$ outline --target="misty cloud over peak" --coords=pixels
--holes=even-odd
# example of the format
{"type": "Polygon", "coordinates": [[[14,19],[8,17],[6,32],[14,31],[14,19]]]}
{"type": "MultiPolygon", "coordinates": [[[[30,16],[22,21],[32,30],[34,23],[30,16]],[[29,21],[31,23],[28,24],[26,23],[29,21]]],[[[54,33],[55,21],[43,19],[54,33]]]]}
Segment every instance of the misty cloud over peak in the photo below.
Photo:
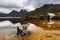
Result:
{"type": "Polygon", "coordinates": [[[19,10],[23,9],[27,9],[25,10],[30,11],[35,10],[35,9],[40,7],[45,4],[60,4],[60,0],[0,0],[0,12],[2,12],[7,13],[7,14],[13,10],[21,11],[19,10]]]}

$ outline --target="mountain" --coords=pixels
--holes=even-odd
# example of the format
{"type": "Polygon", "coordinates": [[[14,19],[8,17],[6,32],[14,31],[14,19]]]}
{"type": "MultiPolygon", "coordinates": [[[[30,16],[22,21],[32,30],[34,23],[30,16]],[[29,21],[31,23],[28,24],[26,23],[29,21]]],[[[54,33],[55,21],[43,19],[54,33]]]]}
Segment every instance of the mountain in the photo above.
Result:
{"type": "Polygon", "coordinates": [[[27,10],[22,10],[18,13],[24,14],[28,12],[27,10]]]}
{"type": "Polygon", "coordinates": [[[33,11],[42,12],[52,12],[52,13],[56,12],[60,12],[60,4],[44,4],[42,7],[38,8],[35,10],[33,11]]]}
{"type": "Polygon", "coordinates": [[[10,16],[15,16],[19,14],[20,13],[14,10],[12,11],[7,15],[10,16]]]}
{"type": "Polygon", "coordinates": [[[29,16],[37,16],[43,14],[41,15],[46,15],[48,13],[53,13],[57,14],[55,13],[60,12],[60,4],[44,4],[42,7],[38,8],[37,8],[33,11],[27,13],[26,15],[29,16]]]}
{"type": "Polygon", "coordinates": [[[14,10],[10,12],[9,15],[16,15],[20,12],[18,12],[14,10]]]}
{"type": "Polygon", "coordinates": [[[10,15],[8,16],[19,16],[23,15],[29,11],[23,10],[22,10],[19,12],[18,12],[14,10],[8,14],[10,15]]]}
{"type": "Polygon", "coordinates": [[[16,16],[21,16],[22,14],[22,16],[28,12],[29,11],[23,10],[22,10],[19,12],[15,10],[11,11],[9,14],[3,13],[0,12],[0,17],[8,17],[13,16],[11,17],[16,16]]]}
{"type": "Polygon", "coordinates": [[[41,15],[46,15],[48,13],[53,13],[57,14],[57,12],[60,12],[60,4],[45,4],[39,8],[37,8],[33,11],[28,12],[28,11],[22,9],[22,10],[18,12],[14,10],[9,13],[10,14],[6,14],[2,13],[4,14],[0,13],[0,16],[26,16],[24,15],[29,16],[37,16],[43,14],[41,15]]]}

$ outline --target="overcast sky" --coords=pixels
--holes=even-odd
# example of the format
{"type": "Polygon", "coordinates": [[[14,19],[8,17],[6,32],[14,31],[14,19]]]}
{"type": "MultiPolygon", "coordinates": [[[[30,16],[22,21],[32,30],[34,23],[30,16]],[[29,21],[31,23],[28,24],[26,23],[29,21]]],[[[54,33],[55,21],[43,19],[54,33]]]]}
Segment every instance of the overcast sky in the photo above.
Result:
{"type": "Polygon", "coordinates": [[[0,0],[0,12],[7,13],[7,14],[13,10],[21,11],[19,10],[24,9],[25,9],[29,11],[31,11],[39,7],[40,7],[45,4],[60,4],[60,0],[0,0]]]}

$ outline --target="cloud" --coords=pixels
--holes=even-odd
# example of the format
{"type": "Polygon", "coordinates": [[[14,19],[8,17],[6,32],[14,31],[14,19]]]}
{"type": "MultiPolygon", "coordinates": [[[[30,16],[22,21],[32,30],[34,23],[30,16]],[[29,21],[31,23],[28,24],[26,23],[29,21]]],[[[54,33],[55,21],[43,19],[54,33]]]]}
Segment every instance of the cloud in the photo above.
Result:
{"type": "Polygon", "coordinates": [[[60,4],[60,0],[0,0],[0,12],[8,13],[12,11],[13,10],[21,11],[19,10],[24,9],[25,9],[29,11],[31,11],[39,7],[40,7],[45,4],[60,4]]]}
{"type": "Polygon", "coordinates": [[[20,8],[8,8],[0,7],[0,12],[5,13],[7,14],[13,10],[20,11],[20,8]]]}
{"type": "Polygon", "coordinates": [[[7,14],[12,10],[10,10],[6,8],[0,7],[0,12],[2,12],[7,14]]]}
{"type": "Polygon", "coordinates": [[[23,4],[28,0],[0,0],[0,12],[8,13],[12,10],[19,10],[23,8],[25,6],[23,4]]]}
{"type": "Polygon", "coordinates": [[[2,21],[4,22],[0,22],[0,27],[11,27],[15,25],[9,21],[2,21]],[[3,26],[3,24],[4,24],[4,25],[3,26]]]}
{"type": "MultiPolygon", "coordinates": [[[[45,4],[54,4],[55,2],[59,3],[55,0],[28,0],[30,1],[26,3],[29,5],[29,4],[34,6],[36,8],[40,7],[45,4]]],[[[59,0],[58,1],[60,2],[59,0]]]]}

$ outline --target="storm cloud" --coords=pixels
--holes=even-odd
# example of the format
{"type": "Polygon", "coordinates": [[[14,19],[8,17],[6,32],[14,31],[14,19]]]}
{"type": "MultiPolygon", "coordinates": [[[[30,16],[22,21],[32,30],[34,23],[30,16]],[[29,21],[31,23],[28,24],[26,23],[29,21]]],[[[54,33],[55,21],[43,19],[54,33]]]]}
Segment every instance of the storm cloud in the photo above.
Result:
{"type": "Polygon", "coordinates": [[[60,4],[60,0],[0,0],[0,12],[7,13],[7,14],[13,10],[21,11],[19,10],[23,9],[27,9],[25,10],[30,11],[35,10],[35,9],[40,7],[44,5],[45,4],[60,4]]]}

